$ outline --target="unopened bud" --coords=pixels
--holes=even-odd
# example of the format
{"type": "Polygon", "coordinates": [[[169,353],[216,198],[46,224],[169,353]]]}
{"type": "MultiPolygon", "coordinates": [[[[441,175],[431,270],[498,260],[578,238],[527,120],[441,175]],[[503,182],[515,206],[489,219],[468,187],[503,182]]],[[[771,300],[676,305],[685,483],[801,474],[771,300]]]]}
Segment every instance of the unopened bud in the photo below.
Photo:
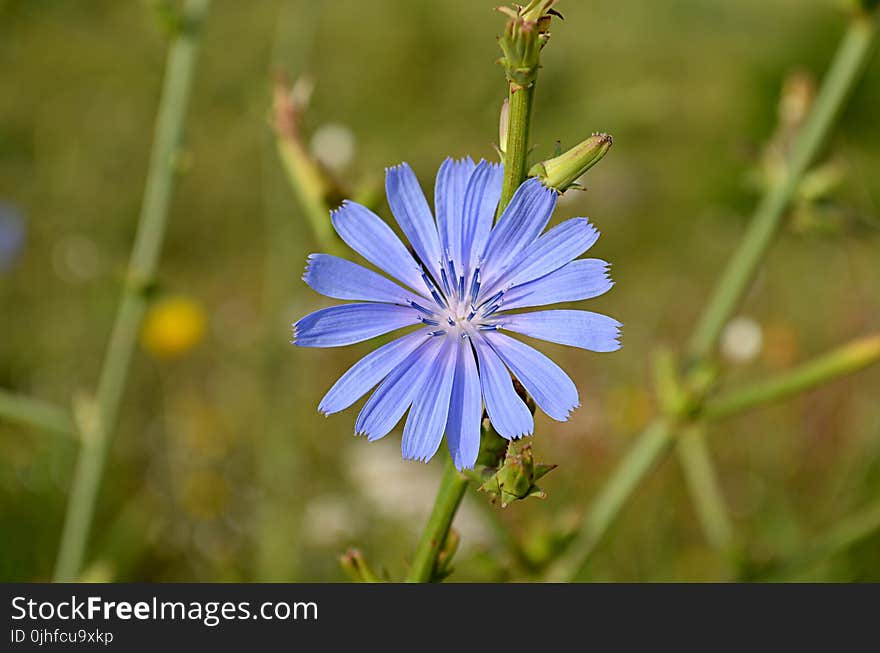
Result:
{"type": "Polygon", "coordinates": [[[539,177],[548,188],[552,188],[561,194],[570,187],[589,169],[601,160],[612,146],[613,142],[611,135],[603,133],[594,133],[591,137],[561,155],[536,164],[529,170],[529,176],[539,177]]]}
{"type": "Polygon", "coordinates": [[[515,9],[507,7],[499,7],[498,10],[510,17],[503,34],[499,39],[499,44],[503,53],[500,63],[504,66],[508,80],[514,89],[530,87],[535,80],[539,66],[539,54],[549,38],[550,19],[553,15],[560,16],[552,7],[557,0],[533,0],[524,6],[517,5],[515,9]]]}
{"type": "Polygon", "coordinates": [[[479,489],[489,494],[493,502],[500,500],[501,506],[505,507],[512,502],[530,497],[546,498],[546,494],[535,482],[557,466],[535,463],[530,443],[523,445],[519,450],[515,444],[511,443],[503,463],[496,471],[483,482],[479,489]]]}
{"type": "Polygon", "coordinates": [[[362,553],[356,549],[349,549],[346,553],[340,556],[339,562],[344,571],[356,582],[372,583],[379,582],[379,578],[375,575],[368,565],[362,553]]]}

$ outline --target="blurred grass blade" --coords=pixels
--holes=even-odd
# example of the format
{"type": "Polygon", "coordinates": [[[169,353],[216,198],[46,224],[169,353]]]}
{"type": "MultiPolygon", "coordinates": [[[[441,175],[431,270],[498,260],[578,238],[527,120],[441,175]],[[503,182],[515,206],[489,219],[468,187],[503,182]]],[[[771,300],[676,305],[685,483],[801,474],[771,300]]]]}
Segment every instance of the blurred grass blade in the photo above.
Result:
{"type": "Polygon", "coordinates": [[[110,338],[96,394],[98,418],[90,430],[82,433],[83,441],[74,473],[54,576],[55,581],[70,582],[77,579],[81,570],[103,472],[139,329],[147,303],[147,291],[155,274],[167,224],[168,212],[176,175],[174,161],[182,136],[183,126],[193,78],[200,27],[211,0],[187,0],[183,9],[183,18],[169,50],[149,166],[136,237],[129,264],[127,279],[110,338]]]}
{"type": "Polygon", "coordinates": [[[64,410],[48,402],[0,389],[0,417],[21,424],[34,427],[69,436],[75,433],[74,424],[69,414],[64,410]]]}

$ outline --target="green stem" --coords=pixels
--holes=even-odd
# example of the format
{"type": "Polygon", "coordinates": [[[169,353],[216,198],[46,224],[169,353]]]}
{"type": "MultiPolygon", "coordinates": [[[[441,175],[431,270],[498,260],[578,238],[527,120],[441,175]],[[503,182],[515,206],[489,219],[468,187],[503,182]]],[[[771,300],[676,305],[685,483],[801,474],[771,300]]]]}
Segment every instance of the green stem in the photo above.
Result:
{"type": "Polygon", "coordinates": [[[579,533],[570,545],[567,552],[550,567],[547,577],[551,582],[578,581],[584,575],[588,561],[595,548],[604,536],[623,506],[663,452],[668,450],[672,443],[672,433],[666,420],[658,419],[647,427],[640,438],[631,448],[603,487],[593,504],[579,533]]]}
{"type": "Polygon", "coordinates": [[[873,16],[860,15],[853,19],[836,54],[807,121],[799,133],[790,158],[784,179],[772,186],[762,200],[738,249],[730,261],[697,325],[689,344],[689,353],[692,360],[704,359],[712,354],[722,330],[741,302],[765,256],[781,224],[790,201],[808,167],[820,151],[867,61],[876,32],[876,20],[873,16]]]}
{"type": "Polygon", "coordinates": [[[71,582],[79,576],[89,535],[99,488],[130,364],[142,318],[147,305],[147,291],[155,273],[166,228],[170,202],[175,180],[175,157],[181,140],[184,120],[192,84],[200,26],[207,11],[209,0],[187,0],[184,9],[184,20],[169,49],[148,173],[135,242],[129,264],[127,281],[113,327],[96,393],[97,419],[93,426],[82,434],[83,441],[74,473],[54,576],[55,581],[71,582]]]}
{"type": "Polygon", "coordinates": [[[526,179],[530,124],[534,92],[534,83],[527,87],[519,87],[514,90],[514,85],[510,83],[509,100],[508,128],[505,145],[504,169],[501,198],[498,209],[499,216],[510,201],[519,185],[526,179]]]}
{"type": "Polygon", "coordinates": [[[849,343],[811,361],[805,363],[776,377],[755,383],[743,389],[731,392],[713,400],[709,400],[701,414],[705,419],[720,419],[793,396],[837,378],[860,370],[880,361],[880,334],[875,334],[849,343]]]}
{"type": "MultiPolygon", "coordinates": [[[[769,190],[757,209],[747,233],[716,288],[715,292],[691,339],[689,350],[693,365],[712,355],[722,328],[738,305],[776,233],[784,212],[802,174],[821,147],[867,61],[876,32],[876,15],[860,15],[854,18],[838,49],[806,124],[797,137],[786,180],[769,190]]],[[[554,569],[553,576],[556,580],[576,579],[584,570],[595,547],[632,492],[660,456],[669,449],[657,441],[664,422],[661,418],[642,433],[601,492],[581,532],[566,555],[554,569]]],[[[668,431],[663,438],[669,440],[668,431]]]]}
{"type": "Polygon", "coordinates": [[[425,583],[431,581],[434,571],[438,555],[446,540],[453,520],[468,485],[468,479],[456,470],[451,457],[448,457],[433,509],[416,550],[406,581],[413,583],[425,583]]]}
{"type": "Polygon", "coordinates": [[[75,434],[75,428],[70,416],[66,411],[50,403],[37,399],[13,393],[0,389],[0,416],[14,422],[31,426],[69,436],[75,434]]]}
{"type": "MultiPolygon", "coordinates": [[[[437,556],[445,541],[451,524],[468,485],[467,479],[456,470],[450,457],[447,463],[431,516],[421,538],[406,582],[430,582],[436,564],[437,556]]],[[[502,193],[498,210],[498,216],[507,205],[518,187],[526,179],[526,165],[534,83],[527,88],[520,88],[516,92],[510,84],[508,124],[502,193]]]]}
{"type": "Polygon", "coordinates": [[[333,230],[326,198],[329,192],[328,181],[309,154],[299,142],[279,137],[278,142],[279,154],[292,187],[318,245],[327,253],[339,253],[340,246],[333,230]]]}
{"type": "Polygon", "coordinates": [[[700,425],[693,425],[684,431],[678,441],[677,449],[690,493],[694,503],[701,526],[710,544],[718,551],[725,554],[730,554],[733,537],[733,529],[714,466],[708,450],[705,433],[700,425]]]}

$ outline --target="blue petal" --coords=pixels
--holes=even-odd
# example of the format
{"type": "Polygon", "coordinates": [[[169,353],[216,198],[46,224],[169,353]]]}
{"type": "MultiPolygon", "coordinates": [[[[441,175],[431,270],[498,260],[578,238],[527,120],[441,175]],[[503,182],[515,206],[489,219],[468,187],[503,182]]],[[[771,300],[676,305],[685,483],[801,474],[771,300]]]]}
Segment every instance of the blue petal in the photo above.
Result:
{"type": "Polygon", "coordinates": [[[354,202],[346,200],[337,210],[331,213],[331,220],[335,230],[348,246],[374,265],[413,289],[428,297],[426,288],[421,276],[419,266],[410,253],[393,231],[381,218],[368,209],[354,202]]]}
{"type": "Polygon", "coordinates": [[[417,397],[413,402],[404,428],[402,442],[402,458],[427,462],[437,450],[441,442],[448,415],[458,351],[458,338],[454,336],[443,336],[444,341],[440,353],[431,366],[431,370],[417,397]]]}
{"type": "Polygon", "coordinates": [[[475,167],[473,160],[469,157],[461,160],[445,159],[438,172],[435,184],[435,209],[442,250],[444,254],[448,251],[456,261],[461,261],[461,213],[468,181],[475,167]]]}
{"type": "Polygon", "coordinates": [[[468,339],[458,338],[459,348],[446,427],[447,444],[454,463],[457,469],[473,468],[479,452],[481,430],[482,402],[479,377],[472,347],[468,339]]]}
{"type": "Polygon", "coordinates": [[[483,160],[477,166],[470,178],[464,196],[461,223],[460,261],[467,272],[471,273],[477,262],[477,258],[484,250],[491,231],[502,190],[503,169],[501,165],[489,163],[483,160]]]}
{"type": "Polygon", "coordinates": [[[308,261],[303,280],[315,291],[326,296],[338,299],[374,302],[385,302],[406,305],[409,299],[415,299],[415,293],[410,292],[384,277],[358,264],[328,254],[313,254],[308,257],[308,261]]]}
{"type": "Polygon", "coordinates": [[[556,270],[538,279],[512,288],[503,296],[503,309],[507,310],[589,299],[602,295],[612,287],[613,283],[608,275],[609,263],[599,259],[580,259],[571,262],[556,270]]]}
{"type": "Polygon", "coordinates": [[[515,390],[510,374],[504,364],[489,344],[481,338],[474,341],[479,361],[479,371],[483,397],[486,405],[486,409],[493,427],[502,437],[513,439],[533,433],[534,423],[532,414],[522,399],[515,390]]]}
{"type": "Polygon", "coordinates": [[[578,257],[590,248],[599,237],[599,233],[587,218],[574,218],[563,222],[548,231],[526,248],[521,254],[517,263],[511,267],[504,285],[519,285],[542,277],[578,257]]]}
{"type": "Polygon", "coordinates": [[[540,408],[549,416],[558,421],[567,421],[569,414],[580,404],[576,386],[564,371],[550,359],[526,344],[497,332],[484,332],[484,336],[495,351],[527,390],[540,408]]]}
{"type": "Polygon", "coordinates": [[[339,378],[320,402],[318,410],[327,415],[346,409],[353,404],[402,363],[417,348],[429,337],[426,330],[419,330],[384,345],[361,359],[339,378]]]}
{"type": "Polygon", "coordinates": [[[414,309],[390,304],[358,303],[330,307],[316,311],[304,317],[294,324],[293,344],[304,347],[336,347],[360,342],[393,331],[402,327],[419,323],[418,314],[414,309]]]}
{"type": "Polygon", "coordinates": [[[394,428],[423,386],[431,369],[440,347],[439,338],[431,338],[429,341],[409,355],[395,370],[390,373],[369,398],[360,412],[356,421],[355,428],[356,433],[366,435],[370,441],[382,438],[394,428]]]}
{"type": "Polygon", "coordinates": [[[503,328],[546,341],[577,347],[598,352],[610,352],[620,348],[619,339],[621,323],[605,315],[582,310],[548,310],[514,315],[505,315],[502,319],[503,328]]]}
{"type": "Polygon", "coordinates": [[[490,234],[484,251],[480,258],[483,263],[481,268],[484,278],[487,282],[495,280],[518,258],[518,254],[538,237],[548,223],[556,204],[557,194],[554,190],[546,188],[538,178],[530,178],[519,187],[490,234]]]}
{"type": "Polygon", "coordinates": [[[437,227],[426,199],[414,173],[407,163],[403,163],[395,167],[389,168],[386,173],[386,196],[392,212],[400,227],[426,269],[431,271],[436,281],[440,282],[439,265],[441,252],[437,227]]]}

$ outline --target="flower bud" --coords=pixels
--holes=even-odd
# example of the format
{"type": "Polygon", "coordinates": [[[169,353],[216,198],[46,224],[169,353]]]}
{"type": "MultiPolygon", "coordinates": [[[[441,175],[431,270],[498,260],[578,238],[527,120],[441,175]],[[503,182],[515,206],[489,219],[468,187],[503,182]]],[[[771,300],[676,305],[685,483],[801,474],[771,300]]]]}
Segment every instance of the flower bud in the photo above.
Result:
{"type": "Polygon", "coordinates": [[[601,160],[612,146],[613,142],[611,135],[597,132],[590,137],[561,155],[536,164],[529,170],[529,176],[538,176],[548,188],[553,188],[560,194],[572,186],[589,169],[601,160]]]}
{"type": "Polygon", "coordinates": [[[349,549],[346,553],[340,556],[339,561],[341,568],[356,582],[371,583],[380,582],[379,579],[370,568],[361,552],[356,549],[349,549]]]}
{"type": "Polygon", "coordinates": [[[540,498],[546,498],[546,493],[534,483],[557,466],[535,463],[530,444],[526,444],[518,451],[515,444],[511,443],[503,463],[496,471],[483,482],[479,489],[490,495],[493,503],[500,499],[501,507],[505,507],[514,501],[523,499],[533,496],[540,498]]]}
{"type": "Polygon", "coordinates": [[[539,66],[539,53],[549,38],[549,26],[552,15],[561,16],[552,7],[557,0],[531,0],[528,4],[515,9],[500,6],[497,10],[511,17],[505,28],[505,32],[498,40],[503,53],[500,63],[504,66],[508,80],[515,89],[530,87],[535,80],[539,66]]]}

